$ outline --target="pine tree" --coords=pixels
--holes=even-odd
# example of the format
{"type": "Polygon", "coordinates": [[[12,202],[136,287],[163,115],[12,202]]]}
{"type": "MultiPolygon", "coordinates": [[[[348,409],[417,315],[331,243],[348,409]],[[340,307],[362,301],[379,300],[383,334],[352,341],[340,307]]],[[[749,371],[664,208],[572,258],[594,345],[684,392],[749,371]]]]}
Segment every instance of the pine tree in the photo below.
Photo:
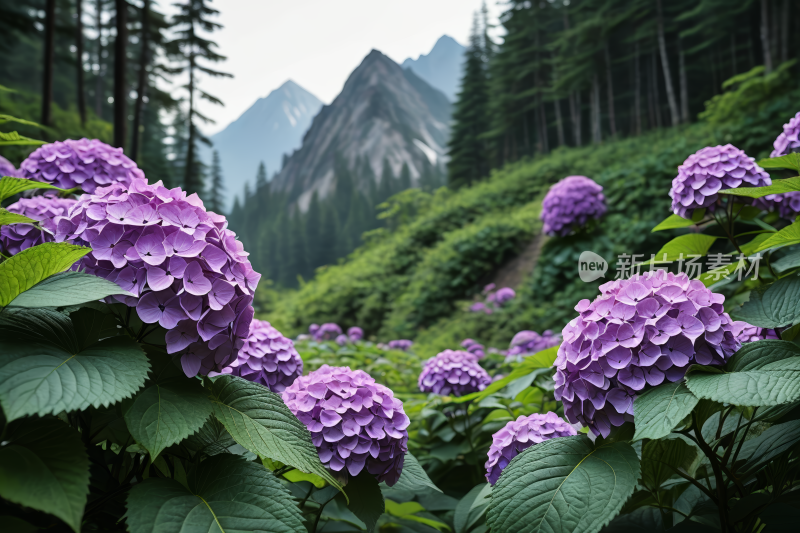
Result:
{"type": "Polygon", "coordinates": [[[218,11],[210,7],[211,0],[184,0],[176,5],[180,12],[173,18],[177,27],[175,40],[169,42],[169,49],[173,58],[181,63],[179,72],[188,74],[188,83],[184,87],[188,93],[188,105],[187,126],[188,136],[184,172],[184,189],[188,192],[202,192],[204,178],[203,166],[197,155],[196,144],[199,141],[210,145],[210,141],[199,132],[196,121],[210,124],[212,120],[198,112],[196,98],[205,100],[216,105],[223,105],[222,101],[197,87],[197,72],[214,77],[233,77],[230,74],[215,70],[199,62],[217,63],[227,59],[213,50],[217,47],[216,43],[200,36],[199,31],[210,33],[223,26],[212,21],[211,17],[218,15],[218,11]]]}
{"type": "Polygon", "coordinates": [[[207,194],[207,205],[208,209],[218,214],[222,214],[224,210],[224,186],[221,166],[219,152],[214,149],[211,170],[211,181],[210,188],[207,194]]]}
{"type": "Polygon", "coordinates": [[[479,27],[477,13],[474,19],[469,48],[467,49],[463,75],[458,99],[454,107],[453,117],[454,121],[449,143],[448,183],[455,188],[470,184],[487,176],[489,171],[489,156],[485,136],[489,129],[489,120],[488,109],[489,101],[487,68],[484,62],[485,54],[483,32],[479,27]]]}
{"type": "Polygon", "coordinates": [[[306,252],[308,267],[313,270],[322,264],[320,256],[322,221],[321,205],[317,191],[314,191],[311,198],[306,216],[306,221],[305,225],[306,233],[306,252]]]}
{"type": "Polygon", "coordinates": [[[410,171],[407,163],[404,163],[400,173],[399,182],[399,191],[402,191],[411,188],[412,186],[410,171]]]}
{"type": "Polygon", "coordinates": [[[265,164],[263,161],[261,161],[258,168],[256,178],[256,189],[257,191],[261,189],[268,184],[267,176],[267,172],[265,164]]]}

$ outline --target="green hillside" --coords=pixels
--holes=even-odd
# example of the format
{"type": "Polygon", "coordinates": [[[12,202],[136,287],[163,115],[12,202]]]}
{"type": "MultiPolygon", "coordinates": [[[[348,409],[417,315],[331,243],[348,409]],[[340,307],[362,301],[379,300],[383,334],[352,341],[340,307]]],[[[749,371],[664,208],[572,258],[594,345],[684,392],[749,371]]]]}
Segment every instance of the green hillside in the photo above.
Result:
{"type": "MultiPolygon", "coordinates": [[[[357,325],[379,340],[415,338],[418,353],[430,355],[470,337],[504,350],[514,333],[522,329],[561,329],[574,313],[573,307],[580,299],[594,296],[601,281],[585,284],[577,278],[577,258],[582,251],[591,250],[609,259],[623,253],[650,253],[675,235],[671,232],[650,233],[650,229],[670,214],[668,191],[677,168],[688,155],[707,145],[732,143],[756,158],[767,156],[775,134],[795,111],[796,82],[782,69],[765,78],[760,67],[730,83],[727,92],[708,103],[699,123],[581,148],[563,148],[546,155],[506,165],[487,180],[454,192],[443,187],[431,195],[415,189],[395,196],[384,207],[389,226],[364,235],[366,243],[337,265],[317,269],[316,277],[296,291],[271,293],[268,287],[262,288],[260,311],[289,335],[303,332],[310,323],[334,321],[345,327],[357,325]],[[602,185],[610,210],[595,227],[566,238],[551,238],[545,243],[535,269],[516,287],[517,297],[505,309],[490,315],[469,312],[466,308],[502,265],[515,257],[541,230],[539,215],[541,199],[551,184],[569,175],[587,175],[602,185]]],[[[615,265],[611,264],[607,276],[613,278],[615,265]]]]}

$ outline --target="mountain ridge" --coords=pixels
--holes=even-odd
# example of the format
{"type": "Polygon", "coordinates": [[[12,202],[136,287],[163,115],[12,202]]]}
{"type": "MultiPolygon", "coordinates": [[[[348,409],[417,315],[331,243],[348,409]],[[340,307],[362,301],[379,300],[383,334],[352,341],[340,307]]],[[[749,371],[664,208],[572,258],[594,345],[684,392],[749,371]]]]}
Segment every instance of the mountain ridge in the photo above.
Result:
{"type": "Polygon", "coordinates": [[[437,40],[428,54],[420,54],[417,59],[408,58],[400,65],[405,69],[409,69],[430,85],[445,94],[450,102],[455,102],[458,94],[463,73],[463,64],[466,48],[448,35],[444,35],[437,40]]]}

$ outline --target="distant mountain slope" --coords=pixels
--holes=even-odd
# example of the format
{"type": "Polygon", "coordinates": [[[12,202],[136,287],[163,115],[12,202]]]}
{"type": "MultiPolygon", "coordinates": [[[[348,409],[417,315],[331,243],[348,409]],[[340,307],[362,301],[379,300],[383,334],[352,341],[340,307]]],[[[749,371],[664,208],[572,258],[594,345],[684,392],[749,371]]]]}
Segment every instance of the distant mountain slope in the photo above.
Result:
{"type": "MultiPolygon", "coordinates": [[[[259,99],[235,121],[220,132],[210,137],[214,144],[212,149],[219,150],[226,189],[226,208],[230,210],[234,196],[242,197],[245,181],[253,184],[260,161],[264,162],[270,175],[280,170],[284,154],[289,154],[301,146],[303,136],[311,124],[313,118],[322,106],[322,102],[315,96],[294,82],[289,80],[265,97],[259,99]]],[[[203,158],[207,163],[211,161],[210,150],[204,149],[203,158]]]]}
{"type": "MultiPolygon", "coordinates": [[[[432,166],[443,168],[449,129],[451,106],[445,95],[429,85],[409,70],[405,70],[379,51],[373,50],[353,72],[332,104],[324,107],[314,119],[300,149],[293,153],[273,183],[272,190],[289,193],[289,201],[296,201],[305,212],[315,190],[321,200],[334,190],[336,181],[334,168],[342,162],[354,173],[368,164],[372,181],[384,173],[384,161],[388,164],[394,178],[399,176],[405,164],[409,169],[411,184],[416,184],[426,169],[432,166]]],[[[356,176],[356,186],[365,191],[372,185],[356,176]]]]}
{"type": "Polygon", "coordinates": [[[444,34],[435,44],[429,54],[420,56],[415,60],[408,58],[402,63],[402,67],[410,69],[427,83],[445,94],[451,102],[455,102],[460,86],[465,48],[451,37],[444,34]]]}

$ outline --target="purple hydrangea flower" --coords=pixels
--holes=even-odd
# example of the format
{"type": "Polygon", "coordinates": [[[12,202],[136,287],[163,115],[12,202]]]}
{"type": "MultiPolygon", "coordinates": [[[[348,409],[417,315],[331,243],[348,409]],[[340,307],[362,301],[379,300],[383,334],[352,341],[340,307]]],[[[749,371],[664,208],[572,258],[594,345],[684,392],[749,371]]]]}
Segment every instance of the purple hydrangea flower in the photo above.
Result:
{"type": "Polygon", "coordinates": [[[347,344],[350,340],[348,336],[344,334],[341,334],[336,337],[335,341],[338,345],[343,346],[347,344]]]}
{"type": "Polygon", "coordinates": [[[513,337],[506,355],[506,360],[521,360],[522,357],[534,354],[551,347],[556,346],[561,343],[561,336],[553,333],[551,330],[547,330],[541,335],[534,331],[524,330],[519,332],[513,337]]]}
{"type": "Polygon", "coordinates": [[[742,344],[759,341],[760,340],[780,340],[780,337],[774,329],[762,328],[755,326],[743,321],[735,321],[732,323],[733,327],[733,332],[737,340],[742,344]]]}
{"type": "Polygon", "coordinates": [[[294,382],[296,378],[302,375],[303,369],[303,362],[295,348],[293,342],[284,336],[268,322],[257,319],[253,319],[250,325],[249,333],[235,361],[221,371],[230,374],[264,385],[273,392],[281,392],[294,382]]]}
{"type": "Polygon", "coordinates": [[[362,340],[364,335],[362,328],[355,326],[347,329],[347,335],[352,342],[356,342],[362,340]]]}
{"type": "Polygon", "coordinates": [[[774,149],[769,156],[772,158],[783,156],[793,152],[797,152],[800,147],[800,111],[783,126],[783,131],[776,139],[773,144],[774,149]]]}
{"type": "Polygon", "coordinates": [[[410,340],[401,339],[389,341],[388,346],[389,349],[392,349],[404,351],[408,351],[414,343],[410,340]]]}
{"type": "Polygon", "coordinates": [[[320,326],[312,333],[316,341],[334,340],[343,333],[341,327],[334,323],[325,323],[320,326]]]}
{"type": "Polygon", "coordinates": [[[515,298],[515,292],[512,288],[503,287],[490,296],[494,296],[490,299],[499,306],[501,306],[515,298]]]}
{"type": "Polygon", "coordinates": [[[602,217],[606,211],[605,197],[602,192],[604,188],[586,176],[568,176],[552,186],[543,201],[540,218],[544,223],[544,232],[549,235],[565,236],[571,233],[575,227],[583,227],[588,221],[602,217]]]}
{"type": "Polygon", "coordinates": [[[487,314],[492,314],[492,310],[483,302],[476,302],[470,306],[469,310],[472,312],[483,312],[487,314]]]}
{"type": "Polygon", "coordinates": [[[306,376],[299,377],[282,394],[284,402],[300,421],[304,423],[310,431],[321,461],[333,471],[355,476],[365,469],[380,482],[384,481],[390,486],[394,485],[400,477],[407,449],[409,419],[404,412],[402,402],[394,396],[390,389],[378,383],[366,373],[360,370],[353,371],[348,367],[332,367],[325,365],[306,376]]]}
{"type": "Polygon", "coordinates": [[[493,442],[488,453],[488,459],[485,465],[487,472],[485,478],[493,486],[499,478],[503,469],[521,452],[535,444],[554,438],[578,435],[576,429],[554,413],[549,412],[545,414],[534,413],[528,416],[519,416],[517,420],[508,422],[502,429],[492,435],[493,442]]]}
{"type": "Polygon", "coordinates": [[[206,211],[196,194],[188,195],[178,188],[168,190],[159,182],[150,186],[145,179],[133,179],[129,186],[119,183],[97,188],[94,194],[84,194],[70,209],[67,215],[56,217],[56,242],[68,241],[91,246],[93,250],[75,265],[90,273],[114,282],[135,295],[114,297],[135,309],[145,323],[158,323],[167,330],[166,345],[168,353],[182,352],[181,363],[187,376],[220,371],[235,360],[248,335],[253,313],[252,300],[260,275],[253,271],[241,244],[227,227],[226,217],[206,211]]]}
{"type": "Polygon", "coordinates": [[[699,280],[690,280],[686,274],[662,274],[635,276],[629,279],[612,281],[600,286],[601,294],[592,302],[583,299],[575,308],[579,315],[563,329],[563,338],[555,363],[555,399],[562,401],[567,420],[587,426],[597,435],[608,436],[611,428],[633,420],[633,401],[641,392],[665,382],[680,381],[691,364],[721,365],[742,346],[735,336],[732,321],[723,308],[724,296],[710,291],[699,280]]]}
{"type": "Polygon", "coordinates": [[[77,202],[73,199],[43,196],[37,196],[30,198],[23,198],[7,207],[8,211],[39,221],[43,231],[32,224],[20,223],[0,226],[0,251],[8,256],[17,254],[21,251],[44,242],[53,242],[56,228],[54,221],[55,217],[66,214],[70,207],[77,202]]]}
{"type": "Polygon", "coordinates": [[[479,359],[485,356],[484,346],[476,341],[468,338],[461,342],[461,346],[467,350],[470,353],[474,355],[479,359]]]}
{"type": "Polygon", "coordinates": [[[4,157],[0,156],[0,177],[6,177],[4,176],[13,177],[20,177],[20,171],[14,167],[14,165],[4,157]]]}
{"type": "Polygon", "coordinates": [[[312,336],[318,331],[320,326],[317,324],[314,323],[310,325],[308,330],[310,335],[312,335],[312,336]]]}
{"type": "Polygon", "coordinates": [[[66,189],[79,187],[86,193],[94,193],[96,188],[110,185],[117,182],[127,186],[135,179],[144,179],[144,174],[133,161],[123,154],[122,148],[115,148],[95,139],[90,140],[85,138],[78,140],[67,140],[44,145],[33,152],[20,166],[21,177],[44,182],[66,189]]]}
{"type": "Polygon", "coordinates": [[[491,379],[487,372],[477,363],[477,355],[464,351],[445,350],[426,362],[418,380],[419,389],[423,392],[431,392],[444,396],[450,395],[459,396],[482,390],[491,383],[491,379]]]}
{"type": "Polygon", "coordinates": [[[744,186],[760,187],[772,184],[770,176],[756,164],[753,158],[748,157],[746,153],[730,144],[722,146],[706,147],[689,156],[678,169],[678,175],[673,180],[670,192],[673,213],[690,220],[695,209],[706,208],[711,211],[715,211],[719,191],[744,186]]]}
{"type": "Polygon", "coordinates": [[[482,292],[484,293],[482,294],[487,294],[495,289],[496,286],[495,283],[490,283],[485,286],[482,292]]]}

